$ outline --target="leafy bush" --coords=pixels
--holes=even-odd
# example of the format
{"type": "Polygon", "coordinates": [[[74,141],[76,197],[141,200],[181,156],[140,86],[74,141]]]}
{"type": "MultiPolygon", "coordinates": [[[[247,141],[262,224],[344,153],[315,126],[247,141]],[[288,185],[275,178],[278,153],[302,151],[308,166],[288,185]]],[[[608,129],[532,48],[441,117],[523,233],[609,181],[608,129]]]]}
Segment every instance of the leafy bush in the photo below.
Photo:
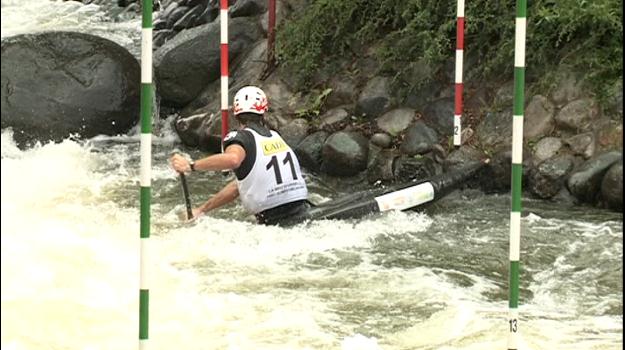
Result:
{"type": "MultiPolygon", "coordinates": [[[[411,89],[418,88],[427,81],[414,82],[404,78],[417,60],[424,62],[440,72],[446,63],[453,62],[456,40],[456,2],[427,0],[313,0],[305,11],[300,11],[296,18],[285,23],[278,31],[277,52],[279,59],[287,66],[292,68],[301,87],[305,87],[318,69],[332,69],[333,63],[342,58],[362,55],[369,47],[376,47],[375,54],[381,63],[380,70],[394,75],[397,80],[411,89]]],[[[622,46],[623,41],[622,2],[615,0],[537,0],[528,2],[526,61],[528,81],[553,85],[551,72],[561,65],[566,65],[584,73],[589,86],[601,97],[615,80],[622,79],[622,46]]],[[[513,1],[489,0],[475,0],[466,3],[465,53],[464,80],[481,81],[513,76],[514,40],[516,5],[513,1]]]]}

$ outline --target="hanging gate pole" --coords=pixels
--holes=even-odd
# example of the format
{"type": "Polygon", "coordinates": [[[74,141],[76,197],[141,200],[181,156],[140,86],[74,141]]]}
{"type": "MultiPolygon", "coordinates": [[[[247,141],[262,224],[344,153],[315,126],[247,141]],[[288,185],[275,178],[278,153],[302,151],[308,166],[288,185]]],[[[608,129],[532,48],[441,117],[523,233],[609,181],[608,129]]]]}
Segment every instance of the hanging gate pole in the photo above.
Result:
{"type": "Polygon", "coordinates": [[[268,55],[267,64],[268,62],[267,69],[269,71],[274,67],[275,63],[275,36],[276,14],[276,0],[269,0],[268,13],[268,32],[267,53],[268,55]]]}
{"type": "Polygon", "coordinates": [[[464,39],[464,0],[457,0],[457,33],[455,65],[455,76],[454,125],[453,141],[455,146],[461,146],[461,120],[463,108],[463,61],[464,39]]]}
{"type": "Polygon", "coordinates": [[[152,0],[142,0],[142,32],[141,55],[141,97],[140,104],[141,126],[140,149],[140,290],[139,313],[139,348],[146,350],[148,346],[149,304],[149,282],[148,276],[149,258],[150,216],[151,190],[151,164],[152,152],[151,148],[152,124],[152,114],[153,110],[152,101],[153,94],[152,75],[152,0]]]}
{"type": "Polygon", "coordinates": [[[229,74],[228,61],[228,0],[220,0],[220,49],[221,57],[220,55],[221,77],[221,108],[222,130],[221,136],[222,142],[222,152],[223,150],[223,144],[225,137],[228,132],[228,90],[229,86],[228,79],[229,74]]]}
{"type": "Polygon", "coordinates": [[[515,46],[514,77],[513,131],[512,148],[511,203],[510,226],[510,248],[509,295],[509,315],[508,320],[509,326],[508,349],[513,350],[518,349],[519,342],[518,319],[519,280],[520,262],[521,204],[523,131],[524,111],[525,60],[526,20],[526,0],[516,0],[515,46]]]}

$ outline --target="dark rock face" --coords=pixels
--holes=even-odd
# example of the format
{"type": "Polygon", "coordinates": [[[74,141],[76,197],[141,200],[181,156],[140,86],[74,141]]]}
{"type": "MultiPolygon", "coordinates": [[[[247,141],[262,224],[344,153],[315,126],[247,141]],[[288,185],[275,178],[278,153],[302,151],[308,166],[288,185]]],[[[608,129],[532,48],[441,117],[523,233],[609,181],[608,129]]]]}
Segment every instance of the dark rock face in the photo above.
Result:
{"type": "Polygon", "coordinates": [[[585,162],[581,167],[572,173],[567,182],[567,186],[570,192],[580,201],[593,204],[597,201],[603,177],[608,170],[613,164],[622,159],[622,153],[614,151],[598,155],[585,162]]]}
{"type": "Polygon", "coordinates": [[[416,179],[426,179],[436,174],[438,169],[434,161],[428,157],[413,157],[402,155],[394,161],[394,170],[395,180],[401,182],[416,179]]]}
{"type": "Polygon", "coordinates": [[[487,113],[484,119],[480,124],[477,133],[478,139],[483,147],[490,149],[495,153],[501,151],[510,147],[512,140],[512,128],[513,118],[512,111],[507,110],[502,112],[492,113],[487,113]]]}
{"type": "Polygon", "coordinates": [[[389,183],[395,180],[394,166],[395,160],[399,157],[399,153],[395,150],[391,149],[384,149],[379,152],[374,158],[371,165],[367,169],[367,179],[370,183],[374,183],[380,181],[389,183]]]}
{"type": "Polygon", "coordinates": [[[418,154],[423,154],[432,151],[433,145],[437,143],[438,136],[434,130],[430,128],[424,123],[422,121],[418,121],[412,126],[407,129],[404,139],[400,147],[402,153],[412,156],[418,154]]]}
{"type": "Polygon", "coordinates": [[[231,18],[254,16],[267,11],[267,5],[268,1],[264,0],[237,0],[229,10],[231,18]]]}
{"type": "Polygon", "coordinates": [[[356,132],[346,132],[342,131],[331,135],[326,141],[323,147],[322,152],[323,161],[321,166],[321,170],[331,175],[340,176],[353,176],[366,169],[368,157],[368,139],[356,132]]]}
{"type": "Polygon", "coordinates": [[[390,87],[390,79],[386,77],[375,77],[368,82],[358,98],[355,108],[355,112],[358,117],[362,115],[370,120],[374,119],[381,115],[390,109],[391,105],[390,87]]]}
{"type": "Polygon", "coordinates": [[[1,57],[1,78],[2,90],[1,97],[2,129],[12,127],[17,144],[21,147],[26,147],[37,141],[59,141],[72,135],[88,138],[101,134],[114,135],[127,132],[139,119],[140,99],[140,66],[136,59],[125,49],[112,41],[92,35],[70,32],[47,32],[36,34],[19,35],[2,40],[1,57]]]}
{"type": "Polygon", "coordinates": [[[326,131],[319,131],[309,135],[303,140],[294,149],[302,166],[315,171],[319,171],[322,163],[322,150],[325,142],[329,135],[326,131]]]}
{"type": "Polygon", "coordinates": [[[613,164],[603,178],[601,186],[601,192],[603,199],[608,207],[612,209],[619,210],[623,210],[623,162],[622,161],[613,164]]]}
{"type": "Polygon", "coordinates": [[[425,123],[436,131],[440,135],[445,136],[449,136],[453,134],[453,126],[451,121],[454,114],[454,103],[453,98],[446,97],[437,99],[428,104],[423,110],[423,119],[425,123]]]}
{"type": "Polygon", "coordinates": [[[573,101],[564,106],[558,113],[555,118],[557,124],[563,128],[578,132],[591,130],[593,124],[598,118],[600,112],[597,103],[592,99],[581,99],[573,101]]]}
{"type": "MultiPolygon", "coordinates": [[[[157,49],[154,55],[155,75],[159,93],[164,103],[173,106],[183,106],[195,99],[208,84],[220,77],[220,23],[215,22],[183,31],[157,49]]],[[[257,23],[246,18],[236,18],[229,21],[229,62],[235,60],[239,55],[252,49],[253,45],[261,36],[261,29],[257,23]]]]}
{"type": "MultiPolygon", "coordinates": [[[[221,146],[222,142],[221,137],[222,117],[221,113],[213,113],[209,114],[202,114],[179,118],[173,123],[182,142],[186,145],[199,148],[200,150],[211,153],[217,153],[221,152],[221,146]]],[[[229,113],[228,118],[228,122],[232,130],[236,130],[241,126],[233,115],[229,113]]]]}
{"type": "Polygon", "coordinates": [[[535,95],[531,100],[525,111],[523,133],[524,139],[529,140],[535,140],[550,134],[554,130],[555,126],[554,112],[555,108],[554,104],[545,97],[541,95],[535,95]]]}
{"type": "Polygon", "coordinates": [[[529,185],[529,190],[534,194],[540,198],[551,198],[558,194],[562,189],[566,177],[573,168],[574,166],[574,160],[572,155],[561,155],[547,160],[540,164],[537,168],[532,170],[528,179],[529,185]]]}

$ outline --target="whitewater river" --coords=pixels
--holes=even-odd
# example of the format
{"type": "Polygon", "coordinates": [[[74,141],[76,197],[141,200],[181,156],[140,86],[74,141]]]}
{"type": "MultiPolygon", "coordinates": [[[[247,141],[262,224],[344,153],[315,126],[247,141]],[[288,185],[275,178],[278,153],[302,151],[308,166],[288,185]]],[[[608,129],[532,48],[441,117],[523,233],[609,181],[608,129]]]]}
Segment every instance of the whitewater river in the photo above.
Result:
{"type": "MultiPolygon", "coordinates": [[[[184,209],[180,182],[165,160],[177,148],[198,157],[199,152],[182,148],[166,120],[157,122],[154,141],[150,307],[150,344],[152,349],[243,349],[431,350],[505,349],[508,332],[508,248],[510,195],[485,195],[472,191],[456,192],[422,212],[395,212],[354,221],[322,221],[287,229],[256,225],[237,203],[190,223],[180,223],[178,213],[184,209]]],[[[3,129],[1,144],[1,350],[41,349],[114,350],[137,349],[139,317],[139,137],[136,129],[124,136],[38,145],[28,150],[18,150],[9,131],[3,129]]],[[[520,332],[524,349],[615,350],[623,347],[622,258],[623,214],[584,207],[565,207],[547,202],[524,199],[521,248],[520,332]]],[[[96,5],[40,0],[2,1],[2,37],[41,30],[66,29],[101,35],[116,41],[136,54],[140,28],[139,18],[109,24],[96,5]]],[[[220,173],[194,173],[188,177],[192,203],[199,204],[229,180],[220,173]]],[[[347,189],[328,179],[307,174],[315,200],[337,198],[347,189]]]]}

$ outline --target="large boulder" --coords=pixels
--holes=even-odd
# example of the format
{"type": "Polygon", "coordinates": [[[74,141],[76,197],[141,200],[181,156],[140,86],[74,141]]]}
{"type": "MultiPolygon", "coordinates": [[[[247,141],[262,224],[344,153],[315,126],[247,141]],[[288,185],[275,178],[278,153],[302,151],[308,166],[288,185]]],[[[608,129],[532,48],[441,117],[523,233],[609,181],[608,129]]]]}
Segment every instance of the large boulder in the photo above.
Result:
{"type": "Polygon", "coordinates": [[[451,136],[453,133],[453,126],[454,104],[453,97],[444,97],[435,100],[425,106],[422,112],[424,122],[435,130],[440,136],[451,136]]]}
{"type": "Polygon", "coordinates": [[[294,149],[301,165],[309,170],[316,172],[320,170],[323,159],[322,152],[324,144],[329,135],[326,131],[319,131],[309,135],[302,140],[294,149]]]}
{"type": "Polygon", "coordinates": [[[331,175],[344,177],[353,176],[366,169],[367,165],[369,148],[368,139],[358,132],[340,131],[329,136],[325,142],[322,151],[322,158],[321,171],[331,175]]]}
{"type": "Polygon", "coordinates": [[[566,177],[573,168],[575,164],[574,156],[564,154],[548,159],[535,168],[531,169],[530,173],[528,177],[529,189],[537,197],[545,199],[554,197],[562,190],[564,183],[566,177]]]}
{"type": "Polygon", "coordinates": [[[347,126],[350,121],[350,114],[345,108],[341,107],[337,107],[329,110],[320,116],[319,128],[327,131],[331,133],[332,132],[340,130],[347,126]]]}
{"type": "Polygon", "coordinates": [[[383,131],[393,136],[397,136],[405,131],[413,122],[415,118],[415,110],[408,108],[398,108],[387,112],[378,118],[376,120],[377,127],[383,131]]]}
{"type": "MultiPolygon", "coordinates": [[[[187,117],[180,117],[175,120],[174,125],[177,132],[183,144],[193,147],[196,147],[203,151],[211,153],[217,153],[221,152],[221,147],[222,143],[221,136],[222,128],[221,117],[221,113],[208,113],[195,115],[187,117]]],[[[239,124],[230,112],[228,116],[229,126],[229,130],[238,130],[239,124]]]]}
{"type": "Polygon", "coordinates": [[[139,119],[140,99],[140,67],[138,62],[126,49],[107,39],[87,34],[68,32],[46,32],[42,33],[19,35],[2,40],[1,49],[1,128],[13,128],[15,141],[21,147],[26,147],[37,141],[59,141],[73,135],[88,138],[101,134],[114,135],[127,132],[139,119]]]}
{"type": "MultiPolygon", "coordinates": [[[[209,83],[220,78],[220,24],[217,20],[213,22],[186,30],[181,32],[155,51],[154,58],[156,81],[163,103],[174,106],[183,106],[195,99],[209,83]]],[[[228,24],[229,28],[229,61],[233,61],[243,53],[249,51],[262,34],[262,29],[257,21],[242,17],[231,19],[228,24]]]]}
{"type": "Polygon", "coordinates": [[[394,164],[396,159],[399,157],[399,152],[395,149],[382,149],[376,154],[371,161],[371,163],[368,167],[366,172],[369,183],[375,183],[379,181],[389,183],[395,180],[394,164]]]}
{"type": "Polygon", "coordinates": [[[573,101],[565,105],[557,114],[555,118],[557,125],[561,127],[578,133],[591,130],[593,125],[597,120],[599,118],[600,110],[598,105],[594,99],[586,98],[573,101]]]}
{"type": "Polygon", "coordinates": [[[496,153],[510,148],[512,140],[512,132],[513,116],[511,110],[505,110],[505,111],[493,113],[487,113],[485,117],[478,127],[476,135],[483,148],[488,150],[492,153],[496,153]]]}
{"type": "Polygon", "coordinates": [[[601,186],[601,191],[603,199],[608,207],[620,211],[623,207],[623,164],[622,160],[611,166],[603,178],[601,186]]]}
{"type": "Polygon", "coordinates": [[[411,180],[423,180],[429,178],[434,175],[442,172],[442,167],[434,162],[435,161],[429,157],[423,156],[414,157],[405,155],[402,155],[397,158],[393,164],[394,179],[399,182],[403,182],[411,180]]]}
{"type": "Polygon", "coordinates": [[[292,148],[297,146],[307,135],[307,131],[309,126],[307,120],[302,118],[298,118],[293,120],[284,126],[279,130],[281,135],[288,145],[290,145],[292,148]]]}
{"type": "Polygon", "coordinates": [[[622,159],[622,152],[614,151],[595,156],[587,161],[578,169],[572,173],[567,182],[567,186],[570,192],[579,200],[583,202],[595,204],[599,196],[601,188],[601,183],[605,174],[612,165],[622,159]]]}
{"type": "Polygon", "coordinates": [[[433,146],[438,143],[438,136],[436,132],[421,121],[419,120],[407,129],[400,147],[401,152],[407,155],[412,156],[419,154],[424,154],[432,150],[433,146]]]}
{"type": "Polygon", "coordinates": [[[525,110],[523,132],[524,140],[536,140],[547,135],[551,134],[555,127],[555,123],[554,114],[555,108],[554,104],[545,97],[541,95],[535,95],[530,102],[525,110]]]}
{"type": "Polygon", "coordinates": [[[563,146],[563,143],[561,139],[557,137],[545,137],[536,143],[533,152],[533,156],[535,164],[538,164],[548,159],[553,157],[559,153],[563,146]]]}
{"type": "Polygon", "coordinates": [[[368,81],[358,98],[355,109],[355,113],[358,117],[363,116],[368,120],[373,120],[387,111],[391,108],[391,102],[390,88],[391,80],[387,77],[378,76],[368,81]]]}
{"type": "Polygon", "coordinates": [[[254,16],[258,15],[267,11],[267,5],[268,1],[264,0],[237,0],[234,4],[229,10],[231,18],[240,17],[245,17],[254,16]]]}

